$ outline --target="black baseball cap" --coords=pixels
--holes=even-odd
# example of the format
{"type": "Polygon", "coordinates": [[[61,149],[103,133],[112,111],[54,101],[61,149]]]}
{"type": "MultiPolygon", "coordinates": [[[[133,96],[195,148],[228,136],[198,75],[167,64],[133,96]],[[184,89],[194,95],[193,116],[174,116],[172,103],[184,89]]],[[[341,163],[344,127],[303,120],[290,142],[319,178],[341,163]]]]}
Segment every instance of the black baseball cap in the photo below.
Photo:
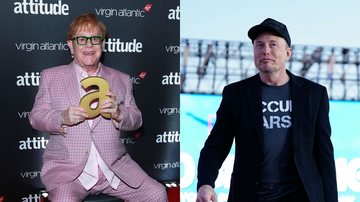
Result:
{"type": "Polygon", "coordinates": [[[289,46],[290,48],[291,44],[291,39],[288,31],[286,25],[285,25],[282,23],[270,18],[267,18],[261,23],[252,27],[248,32],[248,35],[252,42],[262,33],[267,32],[271,32],[280,37],[284,38],[289,46]]]}

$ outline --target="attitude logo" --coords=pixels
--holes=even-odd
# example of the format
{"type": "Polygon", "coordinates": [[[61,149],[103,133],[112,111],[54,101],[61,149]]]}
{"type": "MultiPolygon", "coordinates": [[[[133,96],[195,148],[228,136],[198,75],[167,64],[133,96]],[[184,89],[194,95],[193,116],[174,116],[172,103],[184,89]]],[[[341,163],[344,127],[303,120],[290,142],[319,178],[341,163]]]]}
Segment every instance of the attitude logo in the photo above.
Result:
{"type": "Polygon", "coordinates": [[[23,0],[23,2],[14,2],[15,7],[14,9],[14,13],[17,14],[22,14],[43,15],[69,15],[69,5],[67,4],[62,3],[62,1],[60,0],[56,3],[44,3],[43,0],[23,0]]]}
{"type": "Polygon", "coordinates": [[[24,75],[20,75],[15,78],[17,79],[16,84],[18,86],[38,86],[39,84],[40,77],[40,73],[38,72],[25,72],[25,74],[24,75]]]}
{"type": "Polygon", "coordinates": [[[168,19],[171,20],[180,20],[180,6],[177,6],[176,9],[169,9],[168,19]]]}
{"type": "Polygon", "coordinates": [[[34,150],[45,149],[47,144],[49,140],[48,140],[43,137],[31,137],[33,138],[27,137],[26,140],[23,140],[19,141],[19,150],[34,150]]]}
{"type": "Polygon", "coordinates": [[[41,194],[29,194],[28,196],[22,197],[21,201],[22,200],[24,202],[40,202],[42,201],[40,195],[41,194]]]}
{"type": "Polygon", "coordinates": [[[118,38],[108,38],[108,39],[105,43],[103,50],[105,52],[118,52],[141,53],[142,51],[143,45],[142,43],[137,41],[137,39],[133,39],[132,41],[122,41],[118,38]]]}
{"type": "Polygon", "coordinates": [[[170,132],[165,132],[162,134],[158,134],[156,139],[156,143],[176,143],[180,142],[180,135],[178,131],[168,131],[170,132]]]}
{"type": "Polygon", "coordinates": [[[180,77],[179,72],[170,72],[170,74],[168,75],[163,75],[162,84],[163,85],[180,85],[180,77]]]}

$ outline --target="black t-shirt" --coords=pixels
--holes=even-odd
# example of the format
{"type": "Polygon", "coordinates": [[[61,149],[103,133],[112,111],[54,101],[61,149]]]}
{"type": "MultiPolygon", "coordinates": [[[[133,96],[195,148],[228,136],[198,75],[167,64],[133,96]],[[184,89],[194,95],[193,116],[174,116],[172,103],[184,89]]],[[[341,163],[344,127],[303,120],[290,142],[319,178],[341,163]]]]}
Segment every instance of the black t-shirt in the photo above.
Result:
{"type": "Polygon", "coordinates": [[[268,193],[276,198],[296,190],[296,185],[299,178],[294,161],[294,154],[292,148],[292,135],[291,131],[292,121],[291,117],[292,107],[292,102],[290,94],[290,88],[288,83],[281,86],[270,86],[263,83],[262,92],[263,128],[263,149],[262,147],[263,154],[262,171],[260,177],[260,181],[262,185],[267,185],[271,184],[274,188],[273,193],[268,193]]]}

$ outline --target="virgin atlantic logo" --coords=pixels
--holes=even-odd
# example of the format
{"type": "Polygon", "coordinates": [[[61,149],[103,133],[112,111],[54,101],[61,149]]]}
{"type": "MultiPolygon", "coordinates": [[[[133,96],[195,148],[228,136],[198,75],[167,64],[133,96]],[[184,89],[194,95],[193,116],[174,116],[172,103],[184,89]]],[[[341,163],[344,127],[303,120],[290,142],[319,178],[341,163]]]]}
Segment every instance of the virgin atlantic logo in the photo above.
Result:
{"type": "Polygon", "coordinates": [[[144,71],[140,72],[138,76],[132,76],[131,79],[133,84],[140,84],[141,80],[144,80],[146,77],[148,72],[144,71]]]}
{"type": "Polygon", "coordinates": [[[150,12],[152,7],[152,4],[148,3],[150,4],[146,4],[144,8],[144,9],[146,12],[150,12]]]}
{"type": "Polygon", "coordinates": [[[142,72],[139,74],[139,78],[144,79],[145,79],[145,78],[147,74],[147,72],[142,72]]]}

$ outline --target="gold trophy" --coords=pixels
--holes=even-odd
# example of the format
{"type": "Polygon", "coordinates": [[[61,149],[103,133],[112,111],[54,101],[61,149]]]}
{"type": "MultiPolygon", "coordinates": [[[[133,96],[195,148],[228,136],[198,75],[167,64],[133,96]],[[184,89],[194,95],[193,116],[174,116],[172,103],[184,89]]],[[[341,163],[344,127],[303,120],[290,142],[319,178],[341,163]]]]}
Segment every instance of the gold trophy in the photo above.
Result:
{"type": "Polygon", "coordinates": [[[96,117],[101,114],[104,118],[108,118],[108,119],[112,118],[110,113],[101,113],[100,106],[104,100],[108,98],[109,97],[105,94],[110,91],[109,90],[109,85],[107,81],[104,78],[96,76],[90,76],[80,81],[82,86],[88,93],[81,98],[80,102],[80,106],[86,111],[88,115],[88,119],[91,119],[96,117]],[[92,108],[91,105],[96,102],[97,102],[96,108],[92,108]]]}

